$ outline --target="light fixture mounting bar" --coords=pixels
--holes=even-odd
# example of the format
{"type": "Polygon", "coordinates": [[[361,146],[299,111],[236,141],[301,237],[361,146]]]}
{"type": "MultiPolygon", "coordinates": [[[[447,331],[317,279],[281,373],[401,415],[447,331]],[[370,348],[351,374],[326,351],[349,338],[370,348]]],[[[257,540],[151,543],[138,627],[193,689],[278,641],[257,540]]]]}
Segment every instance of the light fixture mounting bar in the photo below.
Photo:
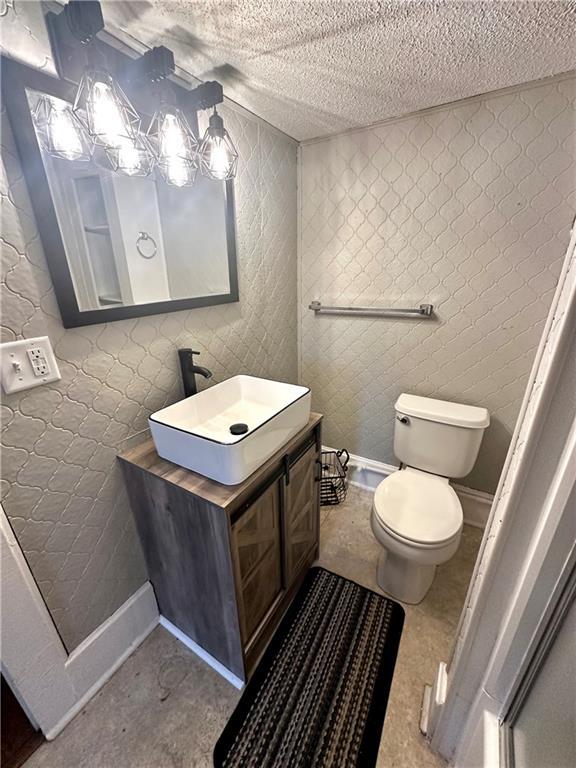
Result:
{"type": "Polygon", "coordinates": [[[61,78],[78,82],[81,76],[85,63],[85,51],[84,47],[93,41],[99,31],[104,30],[104,22],[100,2],[96,0],[70,0],[59,13],[49,12],[45,15],[53,56],[58,74],[61,78]]]}
{"type": "Polygon", "coordinates": [[[128,76],[131,82],[159,82],[166,79],[175,72],[175,64],[174,53],[167,47],[162,45],[154,47],[146,52],[136,59],[130,62],[128,76]]]}
{"type": "Polygon", "coordinates": [[[222,103],[224,98],[222,85],[217,81],[208,81],[201,84],[187,94],[187,99],[189,108],[197,111],[211,108],[218,104],[222,103]]]}
{"type": "MultiPolygon", "coordinates": [[[[165,46],[156,46],[136,58],[127,60],[125,56],[120,55],[104,42],[97,39],[97,34],[104,29],[104,21],[100,2],[96,0],[70,0],[59,13],[50,12],[46,13],[46,21],[49,33],[53,56],[59,77],[72,82],[79,82],[86,65],[86,45],[98,49],[91,53],[104,59],[113,59],[106,68],[115,73],[120,82],[133,85],[137,88],[147,83],[167,80],[175,71],[174,53],[165,46]]],[[[196,111],[209,109],[224,101],[223,86],[217,81],[208,81],[187,92],[185,108],[196,111]]]]}
{"type": "MultiPolygon", "coordinates": [[[[99,0],[69,0],[60,13],[46,13],[54,61],[60,78],[71,83],[79,83],[74,104],[71,111],[95,144],[102,148],[114,170],[130,175],[148,175],[156,165],[167,182],[178,186],[188,186],[193,183],[198,168],[206,177],[219,181],[228,181],[236,175],[238,153],[215,107],[224,101],[223,86],[217,81],[205,82],[190,90],[169,81],[175,70],[174,53],[164,45],[157,46],[134,58],[96,36],[105,28],[99,0]],[[197,112],[212,108],[214,112],[201,142],[197,138],[198,127],[197,112]],[[148,128],[145,135],[142,130],[142,115],[147,118],[148,128]]],[[[42,123],[52,138],[48,143],[53,154],[62,152],[52,139],[53,123],[58,116],[60,129],[64,124],[64,113],[53,115],[51,111],[42,123]]]]}

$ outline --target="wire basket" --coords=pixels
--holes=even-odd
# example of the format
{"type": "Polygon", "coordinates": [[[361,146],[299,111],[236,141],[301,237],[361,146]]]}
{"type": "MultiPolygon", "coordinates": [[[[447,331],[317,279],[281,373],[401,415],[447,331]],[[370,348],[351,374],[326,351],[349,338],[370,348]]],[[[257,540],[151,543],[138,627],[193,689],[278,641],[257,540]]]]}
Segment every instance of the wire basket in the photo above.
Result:
{"type": "Polygon", "coordinates": [[[320,502],[321,506],[335,505],[340,503],[345,499],[347,490],[347,483],[346,476],[348,463],[350,458],[348,452],[344,449],[337,451],[323,451],[321,454],[321,463],[320,502]],[[342,456],[346,457],[342,461],[342,456]]]}

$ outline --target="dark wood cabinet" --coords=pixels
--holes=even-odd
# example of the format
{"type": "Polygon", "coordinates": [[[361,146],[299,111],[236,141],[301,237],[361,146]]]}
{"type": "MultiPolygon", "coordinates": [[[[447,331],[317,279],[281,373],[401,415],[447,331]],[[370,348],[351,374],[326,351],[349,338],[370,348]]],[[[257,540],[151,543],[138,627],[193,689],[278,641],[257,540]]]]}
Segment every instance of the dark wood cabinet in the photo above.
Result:
{"type": "Polygon", "coordinates": [[[321,416],[312,413],[309,424],[249,478],[238,486],[225,486],[163,460],[157,454],[151,439],[120,456],[132,508],[161,615],[243,681],[248,678],[286,608],[318,553],[319,517],[319,485],[317,481],[321,442],[321,416]]]}

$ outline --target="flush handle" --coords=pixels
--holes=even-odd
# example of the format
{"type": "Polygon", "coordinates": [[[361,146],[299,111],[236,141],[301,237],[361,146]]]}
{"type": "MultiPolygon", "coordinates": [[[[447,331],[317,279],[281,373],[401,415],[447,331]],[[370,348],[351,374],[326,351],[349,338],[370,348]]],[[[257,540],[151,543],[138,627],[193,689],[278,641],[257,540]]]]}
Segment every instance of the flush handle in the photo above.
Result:
{"type": "Polygon", "coordinates": [[[398,416],[396,417],[399,422],[405,425],[409,425],[410,423],[410,419],[406,416],[402,415],[404,416],[398,416]]]}

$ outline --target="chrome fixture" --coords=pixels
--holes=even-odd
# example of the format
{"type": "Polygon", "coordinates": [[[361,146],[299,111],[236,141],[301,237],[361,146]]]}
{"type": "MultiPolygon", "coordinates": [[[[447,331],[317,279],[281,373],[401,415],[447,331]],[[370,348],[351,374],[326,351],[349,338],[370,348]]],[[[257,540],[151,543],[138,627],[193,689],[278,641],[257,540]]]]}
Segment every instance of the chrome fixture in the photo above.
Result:
{"type": "Polygon", "coordinates": [[[136,240],[136,250],[142,258],[149,260],[155,257],[158,248],[157,243],[154,237],[145,231],[140,231],[136,240]],[[143,250],[143,243],[148,243],[148,253],[143,250]]]}
{"type": "Polygon", "coordinates": [[[214,106],[214,111],[209,120],[209,125],[198,150],[198,162],[201,173],[206,177],[216,180],[226,180],[234,178],[236,173],[238,154],[232,141],[224,126],[223,120],[214,106]]]}
{"type": "Polygon", "coordinates": [[[32,113],[34,123],[42,149],[52,156],[62,159],[87,162],[91,159],[93,151],[93,142],[82,124],[76,117],[68,103],[58,99],[54,99],[46,95],[41,95],[32,113]]]}
{"type": "Polygon", "coordinates": [[[433,310],[434,308],[432,304],[422,304],[417,308],[385,308],[381,307],[323,306],[320,301],[315,300],[310,303],[309,308],[317,314],[365,316],[371,317],[412,318],[418,317],[424,319],[433,317],[433,310]]]}

